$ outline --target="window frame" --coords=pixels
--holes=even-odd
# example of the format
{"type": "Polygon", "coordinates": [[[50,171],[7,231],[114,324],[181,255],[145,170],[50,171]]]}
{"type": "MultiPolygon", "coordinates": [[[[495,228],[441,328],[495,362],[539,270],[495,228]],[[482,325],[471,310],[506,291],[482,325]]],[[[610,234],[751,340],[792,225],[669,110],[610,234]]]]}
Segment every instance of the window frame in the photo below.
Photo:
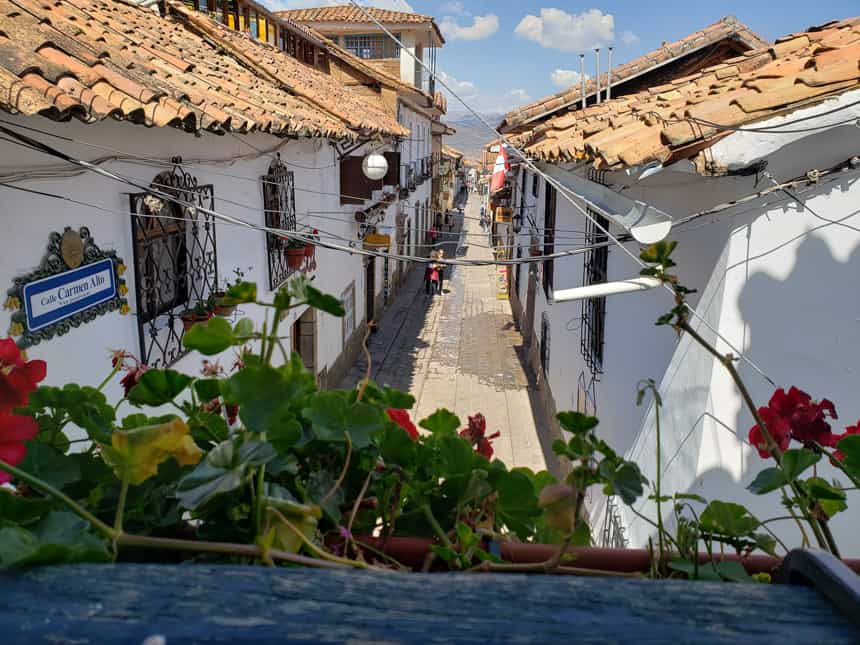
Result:
{"type": "MultiPolygon", "coordinates": [[[[606,315],[606,297],[587,298],[582,301],[580,334],[581,338],[581,353],[595,380],[604,372],[606,315]]],[[[590,250],[583,255],[583,273],[582,286],[587,286],[605,283],[608,279],[609,246],[605,245],[590,250]]],[[[586,211],[590,215],[586,222],[585,245],[591,246],[608,242],[608,235],[597,226],[598,223],[605,231],[609,231],[610,221],[589,206],[586,211]]]]}

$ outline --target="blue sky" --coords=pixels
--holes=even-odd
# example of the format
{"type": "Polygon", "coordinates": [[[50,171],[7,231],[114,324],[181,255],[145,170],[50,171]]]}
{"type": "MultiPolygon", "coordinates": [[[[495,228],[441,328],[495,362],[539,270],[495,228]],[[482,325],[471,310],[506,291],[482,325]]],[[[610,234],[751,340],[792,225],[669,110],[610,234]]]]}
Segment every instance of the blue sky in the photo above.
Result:
{"type": "MultiPolygon", "coordinates": [[[[439,55],[438,66],[455,89],[475,107],[484,112],[504,112],[517,106],[553,93],[576,82],[581,47],[615,46],[613,64],[617,65],[659,47],[662,42],[677,40],[727,15],[734,15],[768,40],[832,20],[860,14],[860,2],[853,0],[810,1],[784,0],[774,3],[763,0],[723,2],[697,2],[693,0],[650,1],[610,0],[583,3],[563,0],[533,1],[498,0],[366,0],[367,4],[433,15],[441,26],[448,42],[439,55]]],[[[288,7],[326,4],[326,0],[269,0],[268,4],[288,7]]],[[[594,74],[594,55],[592,51],[587,58],[586,74],[594,74]]],[[[449,113],[463,112],[455,101],[449,101],[449,113]]]]}

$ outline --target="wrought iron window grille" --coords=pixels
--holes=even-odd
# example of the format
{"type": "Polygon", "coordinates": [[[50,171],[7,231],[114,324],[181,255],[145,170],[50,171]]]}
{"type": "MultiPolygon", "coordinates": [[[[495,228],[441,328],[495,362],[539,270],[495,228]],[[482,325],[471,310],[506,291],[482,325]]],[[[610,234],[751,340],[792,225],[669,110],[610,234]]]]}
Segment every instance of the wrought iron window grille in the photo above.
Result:
{"type": "Polygon", "coordinates": [[[629,542],[625,535],[625,530],[622,524],[621,517],[613,497],[608,497],[600,543],[601,548],[626,548],[629,542]]]}
{"type": "MultiPolygon", "coordinates": [[[[606,312],[606,297],[584,299],[582,303],[581,334],[581,353],[593,375],[597,377],[603,373],[606,312]]],[[[584,256],[583,273],[583,286],[606,283],[607,279],[609,246],[603,246],[589,250],[584,256]]],[[[585,245],[589,246],[608,242],[608,237],[604,231],[609,229],[609,221],[591,208],[588,209],[589,218],[586,223],[585,245]],[[595,221],[604,229],[598,228],[595,221]]]]}
{"type": "Polygon", "coordinates": [[[543,312],[541,319],[540,360],[544,376],[548,376],[549,372],[551,351],[550,322],[547,312],[543,312]]]}
{"type": "Polygon", "coordinates": [[[174,197],[176,201],[145,192],[130,195],[135,278],[136,306],[140,347],[140,359],[146,366],[163,368],[172,365],[186,353],[182,345],[183,325],[180,318],[183,311],[208,300],[218,286],[216,232],[212,214],[202,212],[199,208],[214,209],[214,190],[211,184],[199,185],[197,179],[181,167],[181,157],[172,159],[175,168],[157,175],[151,184],[152,189],[174,197]]]}
{"type": "MultiPolygon", "coordinates": [[[[296,231],[295,192],[294,173],[288,169],[278,154],[269,167],[267,175],[261,176],[266,227],[290,231],[296,231]]],[[[289,266],[287,260],[287,241],[277,234],[266,233],[266,243],[269,283],[269,288],[272,292],[278,289],[298,270],[289,266]]]]}

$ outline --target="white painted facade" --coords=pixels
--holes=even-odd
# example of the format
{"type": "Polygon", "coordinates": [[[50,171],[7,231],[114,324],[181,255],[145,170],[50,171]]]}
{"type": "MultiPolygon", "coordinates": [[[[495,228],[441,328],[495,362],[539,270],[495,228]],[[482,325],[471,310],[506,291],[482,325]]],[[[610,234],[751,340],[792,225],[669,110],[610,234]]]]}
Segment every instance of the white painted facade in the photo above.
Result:
{"type": "MultiPolygon", "coordinates": [[[[860,403],[856,396],[860,358],[860,312],[855,285],[860,263],[860,169],[844,171],[836,179],[798,188],[799,195],[821,218],[813,215],[781,192],[769,195],[677,227],[668,238],[679,242],[676,271],[684,285],[700,290],[689,300],[714,328],[783,387],[795,385],[816,397],[834,400],[840,416],[833,429],[838,434],[860,417],[860,403]]],[[[590,391],[588,411],[596,403],[600,434],[621,453],[638,462],[651,482],[657,467],[653,408],[635,406],[637,382],[652,377],[659,385],[662,398],[663,493],[684,492],[741,503],[761,519],[785,515],[777,495],[756,497],[745,487],[766,464],[746,442],[753,422],[727,372],[702,349],[653,322],[672,307],[671,295],[663,289],[607,297],[603,370],[595,382],[581,351],[581,303],[548,304],[538,276],[535,296],[533,335],[539,345],[544,314],[550,329],[550,358],[546,378],[558,411],[583,407],[581,385],[590,391]]],[[[785,181],[845,162],[860,151],[860,130],[852,124],[765,146],[745,133],[728,136],[710,150],[715,161],[729,167],[744,167],[763,158],[775,179],[785,181]]],[[[762,176],[707,177],[696,174],[689,162],[680,162],[640,182],[626,173],[608,173],[604,180],[616,192],[648,203],[670,214],[676,220],[760,191],[772,185],[762,176]]],[[[583,246],[586,221],[582,213],[559,194],[556,221],[556,252],[583,246]]],[[[854,529],[860,495],[849,495],[849,512],[838,515],[830,523],[844,555],[860,556],[860,535],[854,529]]],[[[582,286],[584,257],[579,255],[555,261],[555,290],[582,286]]],[[[607,281],[636,277],[640,267],[616,245],[609,252],[607,281]]],[[[619,517],[632,546],[643,547],[654,531],[621,504],[619,517]]],[[[740,363],[741,372],[758,405],[765,405],[775,389],[746,364],[740,363]]],[[[543,235],[545,182],[540,180],[538,195],[532,197],[530,172],[524,202],[543,235]]],[[[595,538],[600,540],[606,502],[598,492],[590,492],[588,503],[595,538]]],[[[794,523],[771,525],[790,546],[801,544],[794,523]]],[[[527,304],[528,270],[523,266],[517,294],[524,311],[527,304]]],[[[815,107],[822,112],[852,99],[848,94],[815,107]]],[[[519,240],[523,257],[528,255],[528,217],[519,240]]],[[[654,518],[654,504],[641,502],[637,509],[654,518]]],[[[819,466],[819,476],[836,476],[829,466],[819,466]]],[[[515,213],[521,198],[521,187],[514,185],[515,213]]],[[[624,245],[637,257],[641,248],[634,242],[624,245]]],[[[704,337],[713,340],[715,335],[695,321],[704,337]]],[[[573,173],[586,178],[585,168],[572,168],[573,173]]],[[[725,343],[717,342],[720,352],[732,351],[725,343]]],[[[673,523],[664,505],[665,521],[673,523]]]]}
{"type": "MultiPolygon", "coordinates": [[[[286,140],[267,135],[218,136],[206,133],[201,138],[168,128],[145,128],[127,123],[106,121],[93,125],[6,116],[11,122],[72,138],[82,144],[73,144],[38,134],[30,134],[77,157],[90,160],[113,154],[122,159],[105,162],[102,167],[148,186],[159,172],[172,168],[169,160],[162,164],[143,162],[140,158],[166,160],[180,155],[183,168],[203,184],[213,184],[215,211],[264,226],[262,178],[273,159],[254,150],[279,151],[282,160],[294,174],[297,230],[318,229],[324,241],[345,244],[358,239],[358,225],[352,213],[362,206],[340,206],[339,159],[335,148],[325,139],[286,140]]],[[[4,295],[17,275],[29,273],[40,264],[50,232],[87,227],[101,250],[115,250],[128,267],[126,278],[131,315],[111,312],[64,335],[32,347],[28,354],[48,362],[47,384],[59,385],[71,382],[96,386],[110,371],[109,350],[124,349],[139,355],[140,340],[135,313],[135,281],[129,193],[138,191],[122,183],[87,172],[75,174],[74,167],[40,153],[0,141],[0,174],[6,182],[9,175],[25,173],[34,179],[14,182],[16,186],[62,195],[97,207],[93,208],[0,187],[0,208],[4,223],[4,251],[0,259],[4,295]]],[[[216,227],[218,277],[222,283],[237,266],[245,272],[245,280],[257,282],[259,300],[270,300],[265,233],[218,221],[216,227]]],[[[361,255],[316,248],[317,269],[312,273],[315,287],[339,297],[353,284],[355,293],[353,330],[360,330],[365,314],[365,258],[361,255]]],[[[319,312],[316,319],[315,370],[319,375],[333,365],[345,347],[344,321],[319,312]]],[[[181,358],[173,367],[194,374],[201,368],[199,354],[181,358]]],[[[265,318],[265,309],[243,304],[243,316],[252,318],[259,329],[265,318]]],[[[280,325],[288,348],[291,325],[304,311],[294,309],[280,325]]],[[[375,297],[384,289],[382,259],[376,260],[375,297]]],[[[114,402],[122,396],[118,377],[107,386],[105,393],[114,402]]],[[[10,311],[0,311],[0,328],[4,336],[10,322],[10,311]]],[[[384,220],[393,225],[397,204],[393,204],[384,220]]],[[[232,350],[220,362],[228,370],[234,360],[232,350]]]]}

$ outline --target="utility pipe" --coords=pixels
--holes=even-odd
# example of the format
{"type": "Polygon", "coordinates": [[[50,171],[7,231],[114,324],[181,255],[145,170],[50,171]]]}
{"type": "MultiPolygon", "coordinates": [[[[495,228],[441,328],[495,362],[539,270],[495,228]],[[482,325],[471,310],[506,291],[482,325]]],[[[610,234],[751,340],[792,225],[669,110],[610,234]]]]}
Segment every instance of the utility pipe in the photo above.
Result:
{"type": "Polygon", "coordinates": [[[658,279],[651,277],[638,277],[632,279],[591,285],[569,289],[557,290],[553,292],[553,301],[556,303],[576,301],[589,298],[602,297],[619,294],[650,290],[658,287],[662,284],[658,279]]]}
{"type": "Polygon", "coordinates": [[[586,95],[586,85],[585,62],[585,54],[581,52],[580,57],[580,72],[581,90],[581,94],[582,110],[586,109],[587,102],[586,95]]]}
{"type": "Polygon", "coordinates": [[[608,59],[607,76],[606,99],[608,102],[611,98],[612,78],[612,63],[613,47],[610,46],[608,49],[608,59]]]}

